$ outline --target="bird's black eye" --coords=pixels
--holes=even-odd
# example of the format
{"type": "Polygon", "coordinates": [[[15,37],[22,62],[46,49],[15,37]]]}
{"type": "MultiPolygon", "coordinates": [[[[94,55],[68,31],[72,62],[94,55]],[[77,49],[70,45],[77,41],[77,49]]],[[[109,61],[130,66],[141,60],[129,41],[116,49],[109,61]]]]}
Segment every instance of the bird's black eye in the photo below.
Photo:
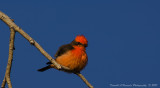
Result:
{"type": "Polygon", "coordinates": [[[77,42],[77,45],[81,45],[81,43],[79,42],[77,42]]]}
{"type": "Polygon", "coordinates": [[[79,42],[76,42],[74,39],[71,43],[71,44],[76,45],[83,45],[83,46],[85,45],[79,42]]]}

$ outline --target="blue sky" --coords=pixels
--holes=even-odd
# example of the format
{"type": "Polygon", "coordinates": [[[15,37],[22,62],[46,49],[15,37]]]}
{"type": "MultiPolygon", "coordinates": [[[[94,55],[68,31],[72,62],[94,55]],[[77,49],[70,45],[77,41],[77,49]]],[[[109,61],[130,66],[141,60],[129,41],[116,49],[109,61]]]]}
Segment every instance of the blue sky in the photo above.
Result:
{"type": "MultiPolygon", "coordinates": [[[[79,34],[85,35],[88,40],[89,44],[86,51],[88,55],[89,60],[88,64],[82,73],[89,81],[95,88],[111,88],[110,84],[160,84],[160,73],[159,69],[160,65],[160,24],[160,9],[159,0],[126,0],[82,1],[59,1],[45,0],[45,2],[41,0],[37,1],[29,0],[26,1],[16,0],[8,2],[3,0],[0,4],[0,11],[4,12],[10,17],[15,20],[15,23],[19,26],[41,45],[51,56],[54,56],[59,46],[69,43],[79,34]]],[[[37,69],[43,67],[48,60],[34,47],[29,44],[19,33],[16,33],[15,46],[16,50],[14,52],[13,64],[12,68],[11,77],[13,88],[50,88],[54,86],[56,88],[87,88],[80,78],[72,74],[68,74],[63,72],[52,69],[44,72],[43,73],[37,72],[37,69]]],[[[9,33],[9,28],[0,20],[0,38],[1,42],[0,49],[0,84],[4,77],[8,55],[9,33]]]]}

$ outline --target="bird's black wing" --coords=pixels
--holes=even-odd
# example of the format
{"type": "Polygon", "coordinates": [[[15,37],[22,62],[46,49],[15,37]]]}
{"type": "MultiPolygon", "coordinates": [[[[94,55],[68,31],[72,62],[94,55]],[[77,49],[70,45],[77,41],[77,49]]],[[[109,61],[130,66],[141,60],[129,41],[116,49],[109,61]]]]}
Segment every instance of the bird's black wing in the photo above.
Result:
{"type": "Polygon", "coordinates": [[[74,49],[74,47],[70,44],[65,44],[67,45],[62,45],[58,50],[55,55],[56,59],[59,55],[60,56],[70,50],[74,49]]]}
{"type": "MultiPolygon", "coordinates": [[[[55,55],[56,59],[59,55],[60,56],[70,50],[74,49],[74,47],[70,44],[65,44],[67,45],[63,45],[60,47],[59,48],[55,55]]],[[[51,62],[47,62],[46,64],[53,64],[51,62]]]]}

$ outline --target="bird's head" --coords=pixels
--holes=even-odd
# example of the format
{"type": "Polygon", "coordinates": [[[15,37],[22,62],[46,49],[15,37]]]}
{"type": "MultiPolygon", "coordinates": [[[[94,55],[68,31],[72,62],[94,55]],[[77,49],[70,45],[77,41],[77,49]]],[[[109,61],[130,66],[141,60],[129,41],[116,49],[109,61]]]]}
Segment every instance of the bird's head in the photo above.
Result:
{"type": "Polygon", "coordinates": [[[88,42],[84,35],[77,35],[75,39],[75,40],[72,41],[71,44],[76,45],[78,45],[86,47],[88,46],[88,42]]]}

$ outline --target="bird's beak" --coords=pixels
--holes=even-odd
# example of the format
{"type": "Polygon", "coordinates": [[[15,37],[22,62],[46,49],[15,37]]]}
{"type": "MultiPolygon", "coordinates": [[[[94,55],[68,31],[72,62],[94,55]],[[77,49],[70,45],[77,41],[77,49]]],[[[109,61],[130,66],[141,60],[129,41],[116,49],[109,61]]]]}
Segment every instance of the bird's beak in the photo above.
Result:
{"type": "Polygon", "coordinates": [[[88,44],[84,44],[84,47],[88,47],[88,44]]]}

